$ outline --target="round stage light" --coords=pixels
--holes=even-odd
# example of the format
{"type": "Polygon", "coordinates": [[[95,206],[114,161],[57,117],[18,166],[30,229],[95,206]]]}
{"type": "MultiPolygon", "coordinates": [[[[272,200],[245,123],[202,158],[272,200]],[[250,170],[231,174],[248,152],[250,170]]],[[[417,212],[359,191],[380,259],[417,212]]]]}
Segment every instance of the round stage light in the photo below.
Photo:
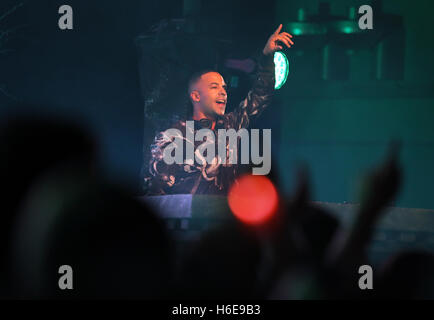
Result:
{"type": "Polygon", "coordinates": [[[246,175],[239,178],[231,187],[228,194],[228,204],[235,217],[246,224],[257,225],[264,223],[276,212],[278,205],[278,194],[276,189],[272,182],[267,177],[259,175],[246,175]]]}
{"type": "Polygon", "coordinates": [[[302,34],[302,30],[299,28],[294,28],[292,32],[294,35],[301,35],[302,34]]]}
{"type": "Polygon", "coordinates": [[[289,72],[289,62],[286,56],[283,52],[278,51],[274,53],[275,73],[275,89],[277,90],[281,88],[285,83],[287,79],[289,72]]]}

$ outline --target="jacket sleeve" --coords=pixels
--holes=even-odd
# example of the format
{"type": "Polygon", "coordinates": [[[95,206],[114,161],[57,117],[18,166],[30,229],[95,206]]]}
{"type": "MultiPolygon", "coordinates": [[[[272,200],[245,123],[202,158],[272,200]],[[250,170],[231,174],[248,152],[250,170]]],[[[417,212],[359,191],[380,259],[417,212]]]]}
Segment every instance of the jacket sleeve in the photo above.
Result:
{"type": "Polygon", "coordinates": [[[155,136],[153,144],[151,144],[151,158],[149,164],[149,172],[150,176],[149,178],[148,189],[149,193],[156,194],[166,194],[171,188],[175,183],[176,170],[178,169],[176,165],[168,165],[164,162],[163,155],[164,148],[174,141],[163,132],[160,132],[155,136]]]}
{"type": "Polygon", "coordinates": [[[270,103],[274,94],[275,78],[274,56],[272,55],[266,56],[261,53],[258,63],[258,69],[255,80],[251,89],[248,93],[246,98],[242,101],[234,111],[228,115],[233,122],[234,129],[247,128],[252,120],[258,116],[270,103]]]}
{"type": "Polygon", "coordinates": [[[186,136],[185,131],[187,129],[185,126],[185,122],[181,122],[173,126],[179,131],[173,136],[173,132],[169,134],[165,131],[158,133],[155,137],[153,144],[151,144],[151,157],[149,165],[148,192],[150,194],[166,194],[177,193],[177,191],[181,191],[184,193],[188,193],[191,184],[195,175],[200,174],[200,165],[188,164],[183,162],[181,163],[177,163],[167,164],[164,159],[164,150],[168,145],[173,143],[175,138],[183,143],[175,148],[182,148],[182,154],[186,153],[184,145],[192,144],[194,150],[194,141],[189,141],[186,136]]]}

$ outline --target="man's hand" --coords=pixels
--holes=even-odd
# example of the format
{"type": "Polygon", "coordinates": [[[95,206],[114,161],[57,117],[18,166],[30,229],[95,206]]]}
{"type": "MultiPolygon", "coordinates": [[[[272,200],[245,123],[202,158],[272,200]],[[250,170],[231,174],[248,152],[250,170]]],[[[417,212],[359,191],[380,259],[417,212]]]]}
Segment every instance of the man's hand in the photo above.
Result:
{"type": "Polygon", "coordinates": [[[267,42],[263,50],[263,54],[266,55],[270,55],[279,50],[282,50],[284,45],[289,48],[293,45],[294,45],[293,41],[291,40],[292,36],[291,34],[284,32],[280,33],[280,32],[282,28],[282,24],[280,24],[278,28],[276,30],[270,37],[267,42]]]}

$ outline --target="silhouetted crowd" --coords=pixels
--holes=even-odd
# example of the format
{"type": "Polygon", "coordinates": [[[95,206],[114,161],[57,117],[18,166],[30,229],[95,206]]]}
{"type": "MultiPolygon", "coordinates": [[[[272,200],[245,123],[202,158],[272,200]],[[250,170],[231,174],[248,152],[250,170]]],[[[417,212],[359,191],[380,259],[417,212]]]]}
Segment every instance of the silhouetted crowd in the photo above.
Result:
{"type": "Polygon", "coordinates": [[[371,264],[367,254],[374,229],[385,208],[395,197],[401,185],[401,175],[396,148],[392,146],[386,159],[369,176],[354,224],[346,232],[332,214],[310,202],[309,176],[306,168],[299,171],[296,191],[290,198],[281,196],[278,212],[266,223],[259,226],[247,226],[236,220],[208,231],[197,241],[191,243],[189,254],[178,264],[175,256],[176,241],[169,235],[164,222],[149,208],[124,189],[106,181],[101,173],[98,145],[89,133],[73,124],[55,118],[34,116],[10,118],[3,122],[0,132],[0,172],[3,189],[1,193],[2,220],[0,226],[0,296],[4,299],[90,299],[97,298],[120,299],[215,299],[331,299],[434,298],[434,256],[428,252],[416,251],[403,252],[391,257],[378,269],[374,269],[373,290],[360,290],[358,267],[371,264]],[[59,290],[59,268],[64,264],[73,268],[73,290],[59,290]]]}

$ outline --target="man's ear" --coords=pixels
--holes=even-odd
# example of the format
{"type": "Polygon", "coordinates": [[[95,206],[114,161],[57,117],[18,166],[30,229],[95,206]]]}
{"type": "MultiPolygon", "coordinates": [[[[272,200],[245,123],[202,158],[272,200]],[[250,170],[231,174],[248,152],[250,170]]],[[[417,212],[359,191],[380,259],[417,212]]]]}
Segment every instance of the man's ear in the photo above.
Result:
{"type": "Polygon", "coordinates": [[[190,94],[190,98],[191,98],[193,102],[199,102],[200,100],[200,95],[198,91],[197,90],[193,90],[190,94]]]}

